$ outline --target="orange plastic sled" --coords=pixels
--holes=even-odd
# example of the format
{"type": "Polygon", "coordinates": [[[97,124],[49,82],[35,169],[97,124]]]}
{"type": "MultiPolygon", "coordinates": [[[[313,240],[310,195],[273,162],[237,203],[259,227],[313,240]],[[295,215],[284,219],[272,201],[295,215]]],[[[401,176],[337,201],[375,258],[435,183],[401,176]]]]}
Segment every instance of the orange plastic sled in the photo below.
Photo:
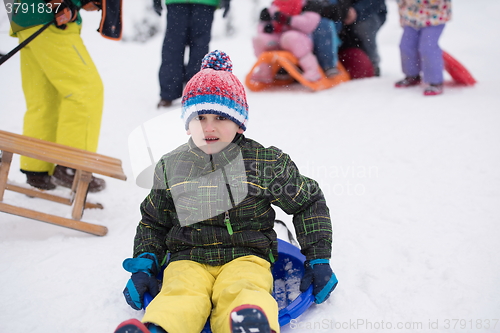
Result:
{"type": "Polygon", "coordinates": [[[449,73],[452,78],[456,83],[466,85],[473,85],[477,82],[470,73],[459,61],[454,58],[448,53],[443,50],[442,52],[443,56],[445,70],[449,73]]]}
{"type": "Polygon", "coordinates": [[[246,77],[245,84],[252,91],[260,91],[275,86],[282,86],[291,84],[296,81],[314,91],[324,90],[350,80],[349,74],[341,64],[338,64],[339,74],[332,77],[328,78],[320,68],[320,70],[322,77],[319,81],[312,82],[304,78],[301,71],[298,66],[298,62],[297,58],[287,51],[270,51],[262,53],[262,54],[246,77]],[[261,63],[268,63],[271,67],[274,78],[281,67],[291,76],[291,78],[284,80],[275,79],[269,83],[257,81],[252,79],[252,74],[261,63]]]}

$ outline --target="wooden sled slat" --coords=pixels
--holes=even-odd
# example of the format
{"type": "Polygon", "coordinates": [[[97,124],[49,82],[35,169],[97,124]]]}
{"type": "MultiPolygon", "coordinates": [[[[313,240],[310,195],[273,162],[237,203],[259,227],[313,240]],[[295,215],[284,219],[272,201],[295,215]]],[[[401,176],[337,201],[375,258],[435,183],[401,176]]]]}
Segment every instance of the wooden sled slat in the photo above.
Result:
{"type": "Polygon", "coordinates": [[[24,217],[68,228],[88,233],[99,236],[103,236],[107,234],[108,230],[105,226],[98,225],[66,218],[44,213],[37,211],[19,207],[7,204],[0,202],[0,211],[7,213],[24,217]]]}
{"type": "MultiPolygon", "coordinates": [[[[73,197],[68,197],[60,196],[49,193],[46,191],[39,190],[22,186],[17,185],[7,182],[5,189],[16,192],[24,194],[30,197],[35,197],[55,202],[71,206],[73,203],[73,197]]],[[[85,208],[94,209],[102,209],[104,208],[102,204],[98,203],[85,202],[85,208]]]]}
{"type": "Polygon", "coordinates": [[[0,148],[2,155],[0,162],[0,211],[46,222],[96,235],[103,236],[107,233],[107,227],[80,221],[85,208],[104,208],[100,203],[87,203],[86,201],[89,184],[94,173],[122,180],[127,178],[123,171],[121,160],[107,156],[46,141],[0,130],[0,148]],[[60,165],[75,169],[76,172],[69,197],[65,197],[29,187],[20,186],[8,182],[8,176],[13,154],[17,154],[60,165]],[[3,202],[5,189],[24,194],[30,197],[35,197],[54,202],[72,206],[72,219],[62,217],[8,204],[3,202]]]}

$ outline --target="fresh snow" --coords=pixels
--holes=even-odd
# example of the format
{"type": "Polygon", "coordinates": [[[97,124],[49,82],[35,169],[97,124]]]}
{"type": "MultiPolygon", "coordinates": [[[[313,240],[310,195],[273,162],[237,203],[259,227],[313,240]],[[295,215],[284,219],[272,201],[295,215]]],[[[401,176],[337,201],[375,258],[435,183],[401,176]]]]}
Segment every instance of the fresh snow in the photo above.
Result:
{"type": "MultiPolygon", "coordinates": [[[[479,82],[473,87],[446,87],[443,96],[423,97],[421,88],[395,89],[393,83],[402,77],[398,46],[401,34],[395,0],[387,0],[389,16],[378,37],[382,77],[351,81],[325,91],[312,93],[300,87],[256,93],[247,91],[251,114],[246,135],[268,146],[277,146],[292,156],[303,173],[319,181],[329,204],[335,234],[331,265],[340,282],[332,297],[323,305],[314,305],[282,332],[500,332],[500,255],[498,248],[500,232],[500,48],[498,41],[500,2],[491,0],[453,0],[453,19],[444,30],[440,45],[465,65],[479,82]]],[[[130,134],[140,125],[165,114],[173,120],[164,124],[162,145],[167,150],[186,140],[178,121],[178,100],[171,112],[156,109],[159,91],[157,78],[165,23],[152,13],[140,9],[150,0],[125,0],[124,5],[125,38],[132,39],[133,25],[147,14],[150,22],[161,24],[159,33],[147,42],[115,42],[102,38],[97,32],[100,14],[84,13],[83,39],[101,74],[105,88],[105,105],[98,153],[123,159],[127,182],[106,178],[109,187],[101,193],[89,194],[88,200],[103,203],[105,210],[86,210],[82,220],[109,227],[108,235],[100,237],[0,212],[0,333],[112,332],[121,321],[143,316],[125,303],[122,291],[130,275],[120,267],[123,259],[131,256],[135,229],[140,218],[139,205],[148,191],[135,185],[134,169],[139,161],[131,161],[128,142],[130,134]]],[[[232,0],[233,35],[226,35],[226,22],[217,11],[211,48],[226,51],[233,60],[235,73],[242,82],[255,61],[251,42],[259,9],[266,5],[265,1],[232,0]]],[[[25,107],[19,68],[19,54],[0,66],[0,129],[21,134],[25,107]]],[[[70,217],[70,207],[7,191],[4,201],[70,217]]],[[[0,17],[0,52],[5,53],[16,46],[17,40],[8,36],[8,25],[3,8],[0,17]]],[[[16,155],[9,177],[13,182],[25,183],[16,155]]],[[[278,210],[278,217],[289,224],[290,218],[278,210]]]]}

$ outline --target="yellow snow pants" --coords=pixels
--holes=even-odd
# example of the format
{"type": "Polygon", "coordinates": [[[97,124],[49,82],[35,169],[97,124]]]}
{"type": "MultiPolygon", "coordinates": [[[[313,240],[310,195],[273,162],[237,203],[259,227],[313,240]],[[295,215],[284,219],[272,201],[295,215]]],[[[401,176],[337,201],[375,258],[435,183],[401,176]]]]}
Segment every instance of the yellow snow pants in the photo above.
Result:
{"type": "MultiPolygon", "coordinates": [[[[69,23],[65,30],[58,29],[53,24],[20,51],[21,65],[22,85],[25,96],[27,110],[24,117],[23,135],[32,137],[94,152],[97,150],[103,107],[103,85],[98,72],[80,36],[81,26],[76,23],[69,23]]],[[[50,163],[21,156],[21,169],[27,171],[47,171],[52,174],[54,166],[50,163]]],[[[21,43],[42,26],[36,26],[16,33],[21,43]]]]}
{"type": "Polygon", "coordinates": [[[267,316],[272,330],[279,333],[278,312],[277,302],[272,296],[273,280],[269,262],[256,256],[243,256],[221,266],[211,266],[187,260],[175,261],[169,264],[165,270],[162,288],[160,292],[147,307],[142,322],[159,325],[169,333],[201,333],[209,315],[212,333],[230,333],[230,312],[238,306],[245,304],[257,305],[263,309],[267,316]]]}

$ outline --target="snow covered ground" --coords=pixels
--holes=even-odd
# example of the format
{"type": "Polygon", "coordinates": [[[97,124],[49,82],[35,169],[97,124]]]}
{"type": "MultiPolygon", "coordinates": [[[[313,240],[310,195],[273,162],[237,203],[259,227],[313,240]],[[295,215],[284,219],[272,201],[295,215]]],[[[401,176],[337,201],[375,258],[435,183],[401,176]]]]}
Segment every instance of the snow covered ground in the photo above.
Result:
{"type": "MultiPolygon", "coordinates": [[[[388,0],[388,20],[379,33],[382,77],[348,82],[329,90],[313,93],[301,88],[284,91],[248,93],[251,120],[246,135],[267,146],[276,145],[291,155],[304,173],[318,180],[322,186],[331,209],[335,239],[331,263],[340,281],[338,288],[325,304],[315,305],[282,332],[500,332],[500,255],[498,248],[500,233],[500,49],[498,42],[500,2],[491,0],[453,1],[454,19],[444,29],[441,46],[465,65],[479,82],[475,87],[447,87],[443,96],[423,97],[420,88],[397,90],[392,84],[401,77],[398,43],[401,35],[395,1],[388,0]]],[[[112,332],[122,320],[143,315],[125,304],[122,291],[130,275],[121,268],[122,260],[131,255],[133,238],[140,216],[138,206],[148,191],[135,185],[132,161],[129,157],[128,136],[137,126],[164,113],[156,109],[159,90],[157,79],[163,30],[147,42],[113,42],[100,37],[96,30],[100,15],[85,12],[83,38],[99,70],[105,84],[105,106],[99,152],[122,159],[129,179],[125,182],[107,178],[108,188],[101,193],[89,195],[89,200],[102,203],[106,209],[86,211],[82,220],[107,226],[110,234],[98,237],[0,212],[0,333],[112,332]]],[[[232,0],[234,34],[227,37],[221,13],[217,13],[211,48],[225,50],[233,60],[235,73],[242,81],[255,61],[251,45],[256,11],[266,4],[251,1],[232,0]]],[[[0,129],[21,134],[25,106],[20,80],[19,59],[18,54],[0,67],[0,129]]],[[[70,216],[70,208],[6,191],[5,201],[70,216]]],[[[17,40],[8,36],[6,17],[3,10],[0,14],[0,51],[5,53],[16,45],[17,40]]],[[[126,37],[130,35],[132,22],[141,16],[137,0],[125,0],[126,37]]],[[[25,182],[16,156],[10,175],[12,181],[25,182]]],[[[164,130],[166,148],[175,145],[168,123],[164,130]]],[[[279,217],[289,222],[287,216],[280,212],[279,217]]]]}

